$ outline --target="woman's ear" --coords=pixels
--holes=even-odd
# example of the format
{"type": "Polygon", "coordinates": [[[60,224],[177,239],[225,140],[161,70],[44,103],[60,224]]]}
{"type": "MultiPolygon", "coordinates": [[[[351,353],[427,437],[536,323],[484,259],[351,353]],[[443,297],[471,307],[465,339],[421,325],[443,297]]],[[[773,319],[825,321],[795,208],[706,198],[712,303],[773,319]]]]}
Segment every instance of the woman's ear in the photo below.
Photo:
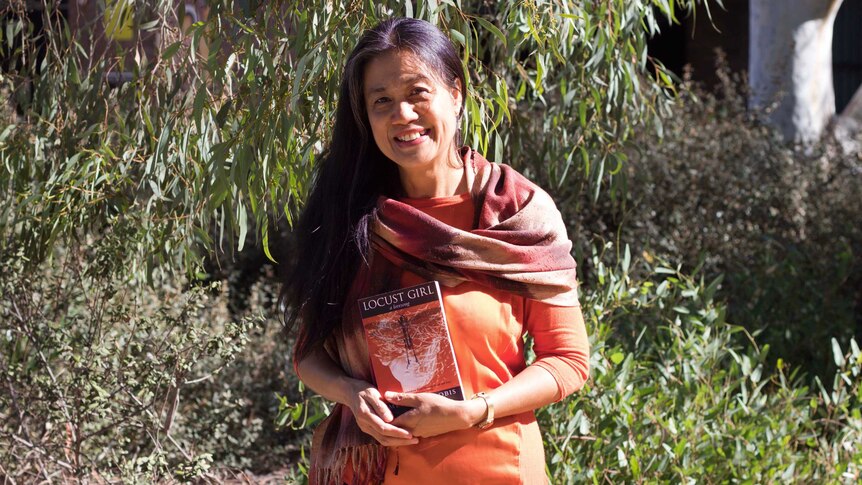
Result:
{"type": "Polygon", "coordinates": [[[462,106],[463,98],[463,88],[461,84],[460,80],[456,79],[454,85],[450,89],[450,93],[453,97],[454,107],[456,111],[456,117],[460,119],[461,115],[462,106]]]}

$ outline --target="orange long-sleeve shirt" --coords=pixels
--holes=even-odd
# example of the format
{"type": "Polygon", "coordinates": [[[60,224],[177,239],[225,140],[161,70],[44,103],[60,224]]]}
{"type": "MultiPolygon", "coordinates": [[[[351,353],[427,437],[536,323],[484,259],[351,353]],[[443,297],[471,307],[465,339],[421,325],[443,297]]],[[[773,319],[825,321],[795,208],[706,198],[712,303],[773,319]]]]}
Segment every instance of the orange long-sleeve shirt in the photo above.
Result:
{"type": "MultiPolygon", "coordinates": [[[[555,378],[560,396],[564,397],[581,388],[588,377],[589,347],[580,307],[557,307],[472,283],[467,281],[453,288],[441,287],[443,304],[466,396],[496,388],[526,368],[523,336],[525,332],[532,336],[536,358],[533,364],[546,370],[555,378]]],[[[542,441],[534,413],[530,411],[496,420],[493,426],[484,430],[474,428],[421,439],[419,444],[390,450],[385,479],[386,485],[461,484],[547,484],[542,441]]],[[[475,211],[469,193],[457,196],[427,199],[401,199],[406,203],[451,226],[469,231],[475,211]]],[[[421,283],[424,279],[412,273],[405,273],[401,282],[403,286],[421,283]]]]}

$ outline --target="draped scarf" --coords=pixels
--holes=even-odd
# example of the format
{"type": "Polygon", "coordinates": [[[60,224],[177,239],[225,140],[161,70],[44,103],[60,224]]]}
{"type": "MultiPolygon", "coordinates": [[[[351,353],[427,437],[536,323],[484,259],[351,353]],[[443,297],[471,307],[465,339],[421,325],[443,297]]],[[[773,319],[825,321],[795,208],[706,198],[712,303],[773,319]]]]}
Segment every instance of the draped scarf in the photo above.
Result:
{"type": "MultiPolygon", "coordinates": [[[[491,163],[467,147],[461,150],[468,189],[475,207],[473,229],[464,231],[443,223],[404,202],[383,196],[379,200],[370,224],[372,253],[367,265],[362,265],[346,299],[342,323],[324,348],[349,376],[374,383],[356,299],[398,288],[402,271],[409,271],[450,288],[467,281],[559,306],[578,306],[575,262],[570,253],[572,245],[561,216],[552,199],[546,192],[506,165],[491,163]]],[[[387,459],[386,449],[360,430],[349,408],[337,403],[329,415],[315,430],[311,449],[310,483],[317,485],[342,484],[345,466],[352,466],[354,485],[382,483],[387,459]]]]}

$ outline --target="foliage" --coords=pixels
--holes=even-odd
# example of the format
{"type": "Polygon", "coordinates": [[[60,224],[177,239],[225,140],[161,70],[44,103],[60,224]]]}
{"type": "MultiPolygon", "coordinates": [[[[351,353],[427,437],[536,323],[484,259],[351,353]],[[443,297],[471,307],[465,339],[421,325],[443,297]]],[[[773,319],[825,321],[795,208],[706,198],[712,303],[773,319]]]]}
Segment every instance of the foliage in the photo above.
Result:
{"type": "Polygon", "coordinates": [[[686,83],[680,88],[680,100],[664,124],[665,139],[659,143],[647,136],[636,137],[638,147],[625,171],[626,194],[616,202],[606,199],[593,206],[581,195],[579,208],[567,207],[574,220],[590,234],[614,234],[614,239],[632,244],[633,252],[647,258],[664,257],[681,262],[688,267],[699,267],[711,278],[723,273],[722,292],[728,303],[728,319],[749,329],[761,344],[770,343],[774,354],[824,377],[835,371],[829,350],[832,337],[844,341],[854,334],[862,337],[862,204],[862,186],[858,183],[862,162],[857,153],[845,153],[829,139],[806,151],[787,146],[773,130],[758,123],[746,107],[743,86],[720,65],[718,71],[723,82],[714,93],[686,83]]]}
{"type": "Polygon", "coordinates": [[[340,73],[346,56],[362,30],[393,14],[426,18],[450,34],[462,49],[470,80],[467,115],[463,125],[466,141],[494,158],[550,175],[558,185],[580,169],[582,180],[600,181],[621,168],[621,148],[634,128],[651,119],[670,101],[662,89],[670,85],[666,71],[646,58],[646,36],[657,31],[657,15],[673,18],[702,0],[607,2],[401,2],[212,2],[210,16],[181,33],[172,1],[161,0],[135,10],[135,22],[140,33],[133,55],[118,52],[99,57],[82,32],[73,36],[56,15],[54,2],[44,2],[45,31],[33,33],[34,24],[26,22],[25,1],[9,2],[3,22],[2,52],[7,61],[0,78],[3,87],[29,85],[29,96],[16,92],[19,112],[0,133],[2,245],[18,239],[35,265],[49,255],[54,245],[87,230],[99,231],[116,220],[128,220],[137,230],[130,234],[129,249],[136,253],[134,270],[151,278],[153,271],[196,270],[201,251],[224,243],[242,249],[250,233],[259,232],[265,252],[270,250],[269,232],[275,219],[290,220],[306,189],[314,161],[330,133],[340,73]],[[133,80],[116,88],[106,81],[122,64],[133,80]],[[142,39],[157,39],[157,57],[149,58],[142,39]],[[206,56],[195,47],[206,44],[206,56]]]}
{"type": "MultiPolygon", "coordinates": [[[[853,159],[822,158],[828,170],[810,169],[755,126],[740,122],[741,105],[709,98],[672,105],[668,74],[646,56],[645,38],[657,29],[656,15],[674,17],[706,3],[699,0],[586,2],[488,1],[346,2],[212,2],[211,16],[182,33],[172,1],[150,2],[135,11],[140,38],[132,54],[92,55],[91,46],[65,28],[50,1],[43,5],[44,30],[36,33],[21,0],[3,4],[0,91],[14,100],[0,109],[0,356],[0,475],[17,480],[218,480],[223,468],[271,469],[308,439],[307,433],[276,432],[273,425],[312,426],[327,410],[322,400],[295,392],[283,368],[289,345],[277,336],[271,287],[258,284],[239,307],[221,284],[203,284],[239,250],[257,242],[272,260],[290,258],[285,241],[272,242],[301,204],[316,160],[330,131],[341,65],[360,31],[391,14],[415,15],[438,24],[461,46],[470,79],[468,112],[462,127],[466,141],[493,159],[511,163],[555,190],[571,223],[645,244],[647,260],[660,253],[690,256],[705,247],[715,259],[706,259],[706,269],[731,270],[723,286],[736,299],[745,280],[777,272],[788,287],[763,285],[775,294],[805,294],[787,275],[800,270],[826,284],[829,270],[849,281],[858,257],[856,213],[844,203],[855,189],[842,174],[857,174],[853,159]],[[699,202],[715,180],[741,190],[726,202],[741,215],[729,226],[698,225],[695,232],[681,229],[689,221],[722,219],[715,206],[699,202]],[[800,259],[785,258],[791,251],[757,253],[763,265],[750,265],[746,251],[758,247],[751,230],[804,250],[800,259]],[[632,137],[650,123],[674,142],[659,148],[644,134],[637,166],[630,163],[632,137]],[[813,265],[815,246],[829,247],[830,268],[813,265]],[[133,74],[131,82],[117,86],[108,81],[119,65],[133,74]],[[694,167],[666,155],[676,149],[703,163],[694,167]],[[142,47],[144,37],[158,39],[155,58],[142,47]],[[597,198],[597,189],[609,180],[611,198],[597,198]],[[727,257],[727,233],[740,257],[727,257]],[[704,184],[695,192],[681,174],[704,184]],[[700,155],[728,150],[727,158],[700,155]],[[204,254],[219,260],[202,266],[204,254]],[[735,139],[737,125],[750,129],[735,139]]],[[[781,361],[770,363],[767,350],[738,337],[746,333],[724,321],[736,306],[762,324],[778,324],[790,313],[764,298],[760,309],[737,304],[727,311],[714,300],[721,283],[705,284],[665,265],[636,267],[627,251],[611,270],[597,254],[587,266],[585,307],[593,335],[595,377],[584,392],[539,413],[547,432],[548,466],[556,481],[855,481],[860,474],[860,352],[853,342],[845,355],[844,337],[830,342],[836,373],[826,387],[781,361]]],[[[827,302],[803,311],[800,321],[830,306],[827,302]]],[[[288,474],[301,481],[302,465],[288,474]]]]}
{"type": "Polygon", "coordinates": [[[753,341],[740,344],[735,335],[746,331],[725,321],[726,308],[714,299],[720,280],[706,284],[702,277],[687,276],[664,263],[640,269],[650,276],[638,281],[629,274],[634,267],[626,247],[625,258],[611,269],[605,266],[599,254],[592,256],[597,272],[584,305],[593,338],[592,381],[579,393],[539,412],[545,433],[548,467],[554,483],[731,483],[858,483],[862,474],[862,379],[862,353],[853,339],[847,355],[833,339],[831,352],[838,368],[829,391],[816,378],[811,389],[804,384],[809,379],[779,359],[775,367],[767,362],[768,347],[759,348],[753,341]]]}
{"type": "Polygon", "coordinates": [[[4,270],[0,279],[0,372],[3,376],[0,402],[0,473],[7,479],[28,482],[60,475],[63,479],[148,481],[171,476],[181,479],[207,475],[211,466],[242,468],[267,466],[272,455],[288,456],[285,437],[269,426],[278,407],[272,392],[285,386],[283,366],[286,343],[276,338],[281,326],[271,320],[267,329],[261,316],[231,317],[222,285],[185,287],[173,280],[161,280],[153,289],[126,277],[125,232],[118,230],[84,245],[63,248],[36,273],[28,270],[22,251],[6,253],[0,261],[4,270]]]}
{"type": "MultiPolygon", "coordinates": [[[[742,327],[726,322],[726,307],[716,299],[722,279],[706,282],[702,276],[688,275],[662,261],[637,263],[626,247],[618,261],[610,244],[592,254],[591,263],[595,270],[586,282],[582,302],[591,338],[591,380],[580,392],[536,412],[544,435],[547,469],[553,483],[857,483],[862,476],[862,353],[854,339],[843,347],[836,339],[829,346],[837,370],[826,384],[781,360],[768,362],[769,346],[759,347],[742,327]]],[[[282,419],[294,425],[313,425],[325,409],[318,397],[295,403],[282,403],[282,419]]],[[[298,465],[300,472],[308,465],[304,458],[298,465]]]]}

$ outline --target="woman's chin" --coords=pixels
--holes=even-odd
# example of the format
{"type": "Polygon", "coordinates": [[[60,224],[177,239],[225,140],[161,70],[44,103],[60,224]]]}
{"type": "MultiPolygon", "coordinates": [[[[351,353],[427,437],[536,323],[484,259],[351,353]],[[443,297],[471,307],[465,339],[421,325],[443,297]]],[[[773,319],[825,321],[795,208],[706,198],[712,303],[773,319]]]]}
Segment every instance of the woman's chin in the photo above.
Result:
{"type": "Polygon", "coordinates": [[[436,150],[433,149],[433,144],[429,139],[421,144],[404,147],[396,146],[392,151],[390,158],[398,165],[404,168],[422,166],[432,163],[436,157],[436,150]]]}

